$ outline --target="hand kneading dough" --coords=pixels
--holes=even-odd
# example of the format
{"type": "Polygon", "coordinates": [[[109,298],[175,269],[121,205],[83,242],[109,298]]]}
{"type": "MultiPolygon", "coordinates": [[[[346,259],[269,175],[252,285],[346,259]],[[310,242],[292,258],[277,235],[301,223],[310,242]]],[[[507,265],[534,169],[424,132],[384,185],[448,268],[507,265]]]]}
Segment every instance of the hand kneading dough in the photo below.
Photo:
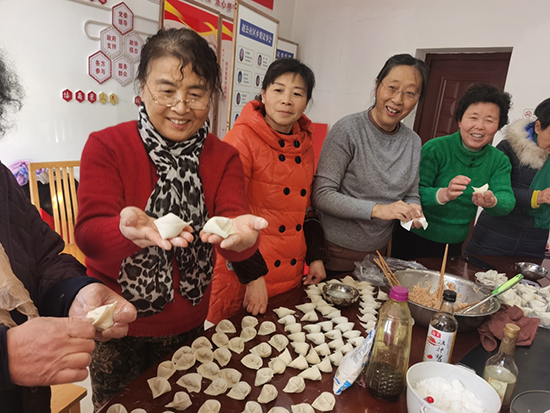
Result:
{"type": "Polygon", "coordinates": [[[176,410],[182,411],[186,409],[192,405],[192,403],[188,394],[182,391],[175,393],[173,401],[165,406],[165,407],[172,408],[176,410]]]}
{"type": "Polygon", "coordinates": [[[219,413],[219,412],[221,408],[221,404],[218,400],[210,399],[206,401],[205,401],[198,411],[198,413],[219,413]]]}
{"type": "Polygon", "coordinates": [[[167,393],[167,392],[171,391],[171,386],[166,378],[160,377],[156,377],[152,378],[147,380],[147,381],[150,388],[152,392],[153,398],[156,398],[163,394],[167,393]]]}
{"type": "Polygon", "coordinates": [[[274,375],[274,371],[270,368],[269,367],[265,367],[258,370],[256,374],[254,385],[259,386],[267,383],[271,381],[274,375]]]}
{"type": "Polygon", "coordinates": [[[287,393],[301,393],[305,388],[305,382],[303,378],[298,376],[294,376],[296,377],[291,377],[287,383],[283,391],[287,393]]]}
{"type": "Polygon", "coordinates": [[[115,301],[114,303],[107,305],[102,306],[88,312],[86,317],[94,320],[92,324],[96,329],[101,331],[109,328],[114,325],[114,315],[115,309],[117,302],[115,301]]]}
{"type": "Polygon", "coordinates": [[[232,388],[227,394],[227,396],[236,400],[243,400],[247,397],[251,390],[251,386],[246,382],[242,381],[233,386],[232,388]]]}
{"type": "Polygon", "coordinates": [[[157,228],[162,239],[167,239],[173,238],[179,236],[185,227],[190,226],[191,222],[186,222],[174,214],[170,213],[153,221],[157,228]]]}
{"type": "Polygon", "coordinates": [[[262,413],[262,409],[261,405],[257,402],[253,401],[248,401],[245,406],[245,408],[243,412],[241,413],[262,413]]]}
{"type": "Polygon", "coordinates": [[[218,235],[223,238],[227,238],[231,235],[237,233],[233,225],[232,219],[224,217],[215,216],[209,219],[205,225],[203,229],[204,232],[218,235]]]}
{"type": "Polygon", "coordinates": [[[335,403],[335,398],[333,394],[329,392],[323,392],[318,396],[312,404],[312,408],[313,407],[318,410],[325,412],[332,411],[334,407],[335,403]]]}
{"type": "Polygon", "coordinates": [[[242,373],[235,369],[231,368],[228,368],[221,370],[218,376],[224,379],[227,383],[229,388],[231,388],[239,382],[242,376],[242,373]]]}
{"type": "Polygon", "coordinates": [[[114,404],[108,408],[107,413],[127,413],[127,409],[121,404],[114,404]]]}
{"type": "Polygon", "coordinates": [[[262,359],[257,355],[253,354],[248,354],[241,359],[241,363],[247,368],[257,370],[262,367],[263,363],[262,359]]]}
{"type": "Polygon", "coordinates": [[[289,343],[289,342],[288,338],[281,334],[277,334],[273,336],[272,336],[268,342],[273,347],[280,352],[281,351],[282,351],[286,348],[289,343]]]}
{"type": "Polygon", "coordinates": [[[220,370],[218,366],[218,365],[213,362],[209,362],[199,366],[196,371],[203,377],[208,379],[213,380],[218,377],[219,372],[220,370]]]}
{"type": "Polygon", "coordinates": [[[190,392],[200,393],[201,389],[202,381],[202,376],[197,373],[190,373],[182,376],[176,383],[178,385],[185,388],[190,392]]]}
{"type": "Polygon", "coordinates": [[[205,394],[213,396],[217,396],[222,394],[226,392],[228,388],[228,384],[226,380],[218,377],[219,378],[214,379],[208,387],[204,392],[205,394]]]}
{"type": "Polygon", "coordinates": [[[164,361],[159,364],[157,368],[157,376],[166,378],[167,380],[175,373],[176,369],[175,365],[170,361],[164,361]]]}
{"type": "Polygon", "coordinates": [[[229,362],[231,360],[232,356],[231,352],[226,348],[219,348],[215,350],[213,354],[214,358],[222,367],[226,366],[229,362]]]}
{"type": "Polygon", "coordinates": [[[304,379],[315,381],[321,380],[322,376],[321,372],[320,371],[316,366],[313,366],[309,368],[301,372],[301,373],[298,375],[304,379]]]}
{"type": "Polygon", "coordinates": [[[265,404],[269,403],[277,398],[278,394],[278,392],[274,385],[270,384],[265,384],[262,389],[257,399],[259,403],[265,404]]]}
{"type": "Polygon", "coordinates": [[[274,323],[270,321],[265,321],[263,322],[262,322],[259,328],[258,334],[261,335],[267,335],[271,334],[276,331],[276,327],[274,323]]]}
{"type": "Polygon", "coordinates": [[[301,404],[293,405],[291,406],[292,412],[293,413],[315,413],[313,408],[310,404],[304,403],[299,403],[301,404]]]}

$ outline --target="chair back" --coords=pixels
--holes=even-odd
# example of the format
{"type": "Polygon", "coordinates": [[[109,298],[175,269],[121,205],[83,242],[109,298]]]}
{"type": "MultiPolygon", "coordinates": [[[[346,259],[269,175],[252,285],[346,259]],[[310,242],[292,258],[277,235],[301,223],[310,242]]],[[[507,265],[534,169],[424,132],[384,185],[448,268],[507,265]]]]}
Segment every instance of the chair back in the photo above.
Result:
{"type": "Polygon", "coordinates": [[[78,213],[78,206],[74,170],[74,168],[80,168],[80,161],[57,161],[53,162],[33,162],[29,163],[29,182],[31,202],[35,205],[40,213],[40,203],[36,171],[40,169],[48,169],[50,191],[55,230],[63,239],[67,245],[75,244],[74,233],[74,227],[78,213]]]}

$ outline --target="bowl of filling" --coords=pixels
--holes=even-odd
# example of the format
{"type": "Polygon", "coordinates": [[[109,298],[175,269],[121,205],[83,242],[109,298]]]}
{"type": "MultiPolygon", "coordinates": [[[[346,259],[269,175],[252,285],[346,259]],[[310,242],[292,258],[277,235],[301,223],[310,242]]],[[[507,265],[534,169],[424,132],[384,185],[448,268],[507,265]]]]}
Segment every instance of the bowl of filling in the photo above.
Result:
{"type": "Polygon", "coordinates": [[[435,362],[419,362],[408,369],[406,377],[407,383],[407,412],[412,413],[460,413],[464,412],[473,413],[498,413],[502,405],[498,394],[489,383],[468,368],[462,366],[435,362]]]}
{"type": "MultiPolygon", "coordinates": [[[[436,296],[440,277],[440,273],[432,270],[404,270],[394,272],[401,285],[409,289],[409,307],[416,324],[423,327],[428,328],[432,316],[438,311],[442,300],[436,296]]],[[[450,289],[456,291],[457,299],[454,306],[455,310],[455,316],[458,322],[458,332],[469,331],[478,327],[490,316],[500,310],[500,303],[496,298],[492,298],[482,305],[465,314],[457,313],[460,309],[484,298],[490,294],[490,290],[483,286],[461,277],[446,273],[444,273],[444,289],[450,289]]]]}
{"type": "Polygon", "coordinates": [[[326,301],[337,306],[348,306],[358,301],[359,297],[359,291],[355,288],[349,285],[338,282],[329,282],[324,285],[322,291],[323,296],[326,301]]]}

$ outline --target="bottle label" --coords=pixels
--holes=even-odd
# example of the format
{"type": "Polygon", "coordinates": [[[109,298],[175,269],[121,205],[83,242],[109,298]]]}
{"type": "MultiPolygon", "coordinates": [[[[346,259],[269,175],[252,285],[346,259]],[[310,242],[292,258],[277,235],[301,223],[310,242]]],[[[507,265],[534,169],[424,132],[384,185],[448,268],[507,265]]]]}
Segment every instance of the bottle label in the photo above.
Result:
{"type": "Polygon", "coordinates": [[[448,363],[450,360],[454,345],[456,334],[456,332],[444,332],[436,329],[430,325],[428,331],[424,354],[423,361],[435,361],[448,363]]]}
{"type": "Polygon", "coordinates": [[[488,377],[487,380],[490,385],[496,390],[500,398],[503,405],[508,405],[511,401],[512,397],[512,393],[515,387],[515,383],[508,383],[495,379],[491,377],[488,377]]]}

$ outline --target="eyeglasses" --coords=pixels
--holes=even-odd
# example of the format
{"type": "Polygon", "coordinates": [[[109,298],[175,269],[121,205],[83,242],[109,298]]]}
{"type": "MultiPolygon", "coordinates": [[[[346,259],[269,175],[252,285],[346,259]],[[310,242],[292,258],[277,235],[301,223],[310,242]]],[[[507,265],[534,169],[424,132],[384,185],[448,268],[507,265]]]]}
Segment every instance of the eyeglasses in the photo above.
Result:
{"type": "Polygon", "coordinates": [[[193,98],[189,99],[178,99],[174,96],[164,95],[158,96],[160,97],[155,97],[151,91],[147,83],[146,86],[154,102],[159,105],[164,106],[169,108],[177,106],[180,102],[184,103],[189,109],[194,110],[204,110],[209,106],[210,102],[210,98],[201,98],[197,99],[193,98]]]}
{"type": "Polygon", "coordinates": [[[419,99],[420,95],[420,94],[415,92],[409,91],[403,91],[392,85],[387,85],[381,82],[381,85],[387,90],[388,94],[392,97],[402,93],[403,99],[411,101],[419,99]]]}

